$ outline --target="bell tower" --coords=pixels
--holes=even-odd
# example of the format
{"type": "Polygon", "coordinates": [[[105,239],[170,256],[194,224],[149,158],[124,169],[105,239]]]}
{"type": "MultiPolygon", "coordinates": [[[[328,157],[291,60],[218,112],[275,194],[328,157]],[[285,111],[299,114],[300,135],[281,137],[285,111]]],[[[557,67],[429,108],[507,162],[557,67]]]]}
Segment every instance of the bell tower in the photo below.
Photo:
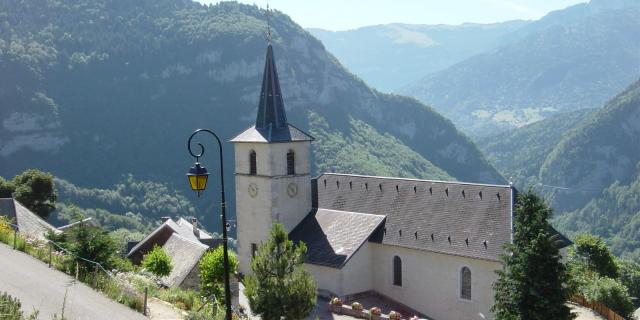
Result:
{"type": "Polygon", "coordinates": [[[314,138],[288,123],[271,44],[268,44],[260,100],[255,124],[231,140],[234,145],[235,155],[235,175],[237,231],[239,268],[241,273],[246,274],[250,272],[250,262],[259,245],[268,238],[273,223],[282,223],[289,232],[310,212],[312,204],[310,170],[310,145],[314,138]]]}

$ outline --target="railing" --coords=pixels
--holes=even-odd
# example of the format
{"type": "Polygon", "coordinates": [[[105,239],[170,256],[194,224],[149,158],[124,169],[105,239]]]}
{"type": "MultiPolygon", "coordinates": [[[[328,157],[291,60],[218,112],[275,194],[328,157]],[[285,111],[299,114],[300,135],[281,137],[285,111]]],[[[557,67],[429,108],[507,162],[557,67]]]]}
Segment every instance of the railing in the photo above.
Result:
{"type": "Polygon", "coordinates": [[[570,300],[580,305],[591,309],[608,320],[625,320],[625,318],[619,315],[605,305],[601,303],[596,301],[590,303],[587,299],[580,295],[573,295],[570,300]]]}

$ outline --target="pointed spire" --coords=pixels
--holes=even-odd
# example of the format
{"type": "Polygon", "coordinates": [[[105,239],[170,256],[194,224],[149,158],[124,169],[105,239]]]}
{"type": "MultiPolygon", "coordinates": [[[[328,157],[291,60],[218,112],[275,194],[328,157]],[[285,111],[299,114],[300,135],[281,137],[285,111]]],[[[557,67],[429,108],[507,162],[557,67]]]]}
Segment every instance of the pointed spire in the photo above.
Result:
{"type": "Polygon", "coordinates": [[[281,91],[272,48],[271,43],[268,46],[264,71],[263,80],[258,111],[256,123],[255,127],[258,129],[275,129],[287,127],[287,122],[282,94],[281,91]]]}

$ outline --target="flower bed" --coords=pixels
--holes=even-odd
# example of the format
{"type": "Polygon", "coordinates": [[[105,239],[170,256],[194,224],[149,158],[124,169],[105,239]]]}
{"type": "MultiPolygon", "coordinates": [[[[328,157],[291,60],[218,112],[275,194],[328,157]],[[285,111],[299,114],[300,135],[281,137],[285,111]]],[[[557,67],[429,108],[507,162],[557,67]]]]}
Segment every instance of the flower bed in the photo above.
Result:
{"type": "MultiPolygon", "coordinates": [[[[383,313],[379,307],[373,307],[367,310],[359,302],[354,302],[350,305],[344,305],[339,298],[335,298],[330,301],[328,306],[329,310],[333,313],[337,314],[341,314],[351,316],[356,318],[374,320],[402,320],[402,315],[398,312],[394,311],[390,311],[388,315],[383,313]]],[[[410,318],[410,320],[420,320],[415,316],[410,318]]]]}

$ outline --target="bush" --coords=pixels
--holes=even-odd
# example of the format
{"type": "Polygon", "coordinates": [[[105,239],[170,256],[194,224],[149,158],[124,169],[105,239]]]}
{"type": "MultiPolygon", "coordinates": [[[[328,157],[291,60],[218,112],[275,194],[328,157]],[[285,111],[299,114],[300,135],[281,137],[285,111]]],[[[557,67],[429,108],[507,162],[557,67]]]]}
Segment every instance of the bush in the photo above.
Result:
{"type": "MultiPolygon", "coordinates": [[[[200,262],[200,287],[202,295],[208,298],[214,295],[219,299],[220,299],[223,293],[223,289],[221,286],[224,280],[223,246],[219,246],[215,250],[206,252],[200,262]]],[[[228,253],[230,273],[234,274],[237,270],[238,261],[233,252],[229,251],[228,253]]]]}
{"type": "Polygon", "coordinates": [[[155,275],[160,277],[169,275],[173,269],[172,264],[171,257],[167,255],[164,249],[156,244],[151,251],[146,254],[142,262],[142,266],[147,270],[155,275]]]}
{"type": "Polygon", "coordinates": [[[587,288],[585,297],[591,302],[596,301],[605,305],[617,313],[624,317],[629,317],[634,310],[627,288],[618,281],[607,277],[602,277],[597,279],[587,288]]]}

